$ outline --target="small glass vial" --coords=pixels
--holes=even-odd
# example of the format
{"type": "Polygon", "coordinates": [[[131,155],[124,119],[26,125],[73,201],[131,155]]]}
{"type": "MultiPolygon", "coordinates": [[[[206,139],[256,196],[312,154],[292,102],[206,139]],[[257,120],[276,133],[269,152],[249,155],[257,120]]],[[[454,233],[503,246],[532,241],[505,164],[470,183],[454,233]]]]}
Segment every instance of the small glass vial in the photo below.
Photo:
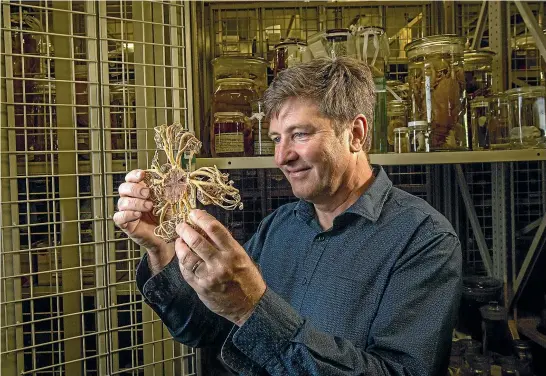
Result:
{"type": "Polygon", "coordinates": [[[423,121],[416,121],[408,123],[410,146],[410,152],[430,152],[430,129],[427,122],[423,121]]]}
{"type": "Polygon", "coordinates": [[[239,112],[216,112],[214,116],[212,140],[212,153],[213,157],[238,157],[245,156],[245,140],[244,133],[246,128],[246,119],[243,113],[239,112]]]}
{"type": "Polygon", "coordinates": [[[490,148],[490,139],[488,122],[489,108],[489,99],[481,96],[477,97],[470,101],[471,124],[472,144],[472,150],[482,150],[490,148]]]}
{"type": "Polygon", "coordinates": [[[409,132],[407,127],[402,127],[394,129],[394,152],[397,153],[406,153],[410,152],[409,132]]]}
{"type": "Polygon", "coordinates": [[[388,151],[393,153],[394,149],[394,129],[404,127],[407,125],[407,105],[405,101],[393,100],[388,102],[387,103],[387,131],[388,151]]]}

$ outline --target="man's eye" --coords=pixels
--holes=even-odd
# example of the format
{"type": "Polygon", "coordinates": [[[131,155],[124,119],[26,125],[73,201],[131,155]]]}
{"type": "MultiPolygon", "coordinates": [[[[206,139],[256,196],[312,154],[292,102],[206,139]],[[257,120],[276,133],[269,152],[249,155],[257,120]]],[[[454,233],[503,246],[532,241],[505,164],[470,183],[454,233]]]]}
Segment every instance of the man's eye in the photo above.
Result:
{"type": "Polygon", "coordinates": [[[278,144],[280,141],[280,137],[278,136],[273,136],[275,137],[271,137],[271,140],[274,142],[272,143],[278,144]]]}
{"type": "Polygon", "coordinates": [[[308,135],[306,134],[308,133],[299,132],[295,132],[297,133],[294,133],[293,137],[296,138],[302,138],[308,135]]]}

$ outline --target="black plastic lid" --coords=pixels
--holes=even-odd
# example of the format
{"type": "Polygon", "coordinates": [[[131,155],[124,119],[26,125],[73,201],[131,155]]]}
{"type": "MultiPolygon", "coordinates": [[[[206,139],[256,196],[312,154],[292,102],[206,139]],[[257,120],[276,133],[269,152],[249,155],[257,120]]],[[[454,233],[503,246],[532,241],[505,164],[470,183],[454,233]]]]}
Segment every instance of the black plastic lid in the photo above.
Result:
{"type": "Polygon", "coordinates": [[[488,304],[480,307],[480,312],[483,319],[495,321],[507,321],[507,309],[500,305],[496,302],[491,302],[488,304]]]}
{"type": "Polygon", "coordinates": [[[495,278],[484,276],[471,276],[463,278],[463,295],[468,298],[484,302],[498,299],[503,286],[503,282],[495,278]]]}

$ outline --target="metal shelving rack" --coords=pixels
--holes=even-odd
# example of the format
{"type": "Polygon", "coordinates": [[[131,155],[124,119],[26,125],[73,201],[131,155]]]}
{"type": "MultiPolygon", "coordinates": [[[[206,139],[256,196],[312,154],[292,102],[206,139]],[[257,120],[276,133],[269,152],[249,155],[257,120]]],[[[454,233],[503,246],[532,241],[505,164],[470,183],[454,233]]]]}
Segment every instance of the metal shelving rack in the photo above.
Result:
{"type": "MultiPolygon", "coordinates": [[[[234,52],[250,54],[252,43],[256,46],[255,55],[268,58],[264,29],[278,27],[283,34],[304,39],[316,31],[336,27],[346,27],[357,19],[368,25],[384,26],[388,35],[395,37],[391,44],[390,79],[404,79],[407,69],[407,62],[402,47],[414,38],[441,33],[455,33],[466,36],[468,47],[488,47],[497,52],[493,66],[494,91],[502,91],[515,86],[541,83],[539,79],[521,81],[522,72],[514,68],[511,39],[529,31],[537,31],[544,23],[544,2],[463,1],[449,2],[343,2],[215,2],[198,5],[197,45],[200,52],[199,71],[201,100],[195,110],[201,120],[201,131],[206,137],[207,111],[212,91],[210,60],[220,55],[234,52]]],[[[462,239],[466,273],[489,274],[505,281],[504,301],[510,306],[515,317],[519,315],[517,299],[541,249],[544,228],[545,164],[546,154],[544,150],[509,150],[395,155],[397,154],[371,155],[371,162],[384,165],[396,185],[428,200],[451,220],[462,239]]],[[[293,200],[287,182],[276,172],[272,156],[248,158],[198,158],[197,166],[216,165],[238,176],[251,169],[257,169],[251,178],[256,191],[267,193],[261,204],[257,204],[253,188],[243,192],[243,199],[253,202],[243,215],[229,214],[221,216],[227,225],[237,230],[240,240],[247,240],[257,225],[255,218],[267,214],[279,204],[293,200]],[[268,186],[281,193],[269,198],[268,186]]],[[[536,69],[533,77],[541,73],[536,69]]]]}

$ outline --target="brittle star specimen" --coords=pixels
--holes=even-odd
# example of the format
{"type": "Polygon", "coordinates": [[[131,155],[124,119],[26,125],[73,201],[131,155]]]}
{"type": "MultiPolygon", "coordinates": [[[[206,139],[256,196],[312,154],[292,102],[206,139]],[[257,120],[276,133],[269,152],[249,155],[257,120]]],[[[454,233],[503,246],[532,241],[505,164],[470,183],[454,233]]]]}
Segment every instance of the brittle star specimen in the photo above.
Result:
{"type": "Polygon", "coordinates": [[[189,217],[190,210],[196,207],[196,198],[204,205],[214,204],[228,210],[232,210],[236,208],[242,209],[241,197],[237,188],[233,187],[233,181],[228,181],[228,174],[220,172],[216,167],[203,167],[193,171],[191,162],[194,154],[198,153],[202,143],[192,134],[186,131],[180,123],[175,123],[169,126],[165,124],[154,128],[157,148],[150,169],[145,170],[146,175],[144,181],[150,189],[150,198],[153,202],[153,214],[159,218],[159,224],[154,231],[155,235],[168,242],[172,242],[177,238],[176,227],[179,223],[187,222],[191,224],[189,217]],[[160,149],[166,154],[167,160],[165,164],[160,165],[159,161],[160,149]],[[188,161],[188,171],[184,170],[182,162],[185,157],[188,161]]]}

